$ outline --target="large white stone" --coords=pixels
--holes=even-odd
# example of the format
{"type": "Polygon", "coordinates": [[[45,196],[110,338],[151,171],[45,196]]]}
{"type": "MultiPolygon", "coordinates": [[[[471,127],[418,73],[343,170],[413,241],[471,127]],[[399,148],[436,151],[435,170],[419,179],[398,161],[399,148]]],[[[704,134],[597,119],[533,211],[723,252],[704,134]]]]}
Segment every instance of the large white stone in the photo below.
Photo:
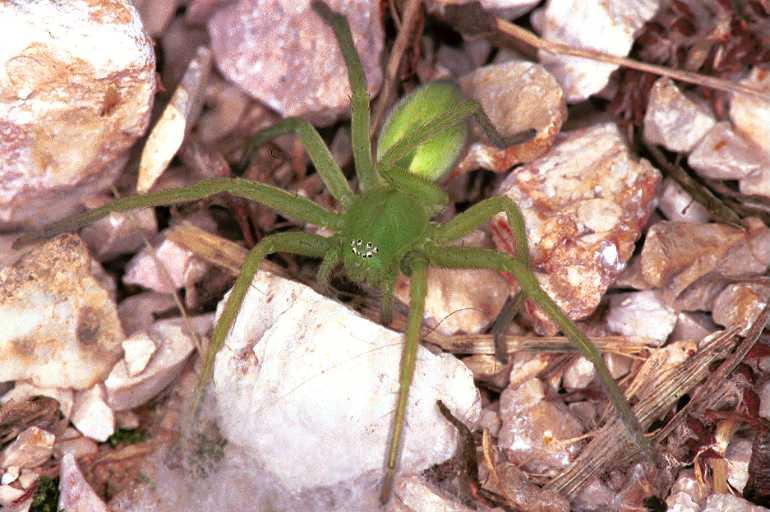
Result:
{"type": "MultiPolygon", "coordinates": [[[[253,281],[236,322],[215,364],[214,383],[221,431],[231,444],[238,445],[291,491],[363,478],[380,479],[396,398],[402,336],[361,317],[344,306],[320,295],[307,287],[260,271],[253,281]]],[[[399,468],[401,473],[414,473],[450,458],[456,449],[456,431],[438,412],[436,401],[440,398],[458,418],[472,426],[480,416],[480,399],[469,369],[449,354],[435,355],[420,347],[417,357],[417,367],[407,412],[404,447],[399,468]]]]}

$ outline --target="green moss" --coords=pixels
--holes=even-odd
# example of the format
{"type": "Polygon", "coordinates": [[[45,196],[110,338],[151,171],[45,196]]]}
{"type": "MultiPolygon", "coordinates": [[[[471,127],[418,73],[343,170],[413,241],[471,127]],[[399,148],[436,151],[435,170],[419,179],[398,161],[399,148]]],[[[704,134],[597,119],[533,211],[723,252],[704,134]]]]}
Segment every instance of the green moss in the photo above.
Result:
{"type": "Polygon", "coordinates": [[[144,430],[140,429],[118,429],[113,435],[108,438],[108,441],[113,448],[121,444],[135,444],[146,440],[148,436],[144,430]]]}
{"type": "Polygon", "coordinates": [[[33,496],[30,512],[66,512],[58,509],[59,494],[58,483],[58,479],[53,479],[47,476],[43,476],[39,479],[37,487],[33,496]]]}

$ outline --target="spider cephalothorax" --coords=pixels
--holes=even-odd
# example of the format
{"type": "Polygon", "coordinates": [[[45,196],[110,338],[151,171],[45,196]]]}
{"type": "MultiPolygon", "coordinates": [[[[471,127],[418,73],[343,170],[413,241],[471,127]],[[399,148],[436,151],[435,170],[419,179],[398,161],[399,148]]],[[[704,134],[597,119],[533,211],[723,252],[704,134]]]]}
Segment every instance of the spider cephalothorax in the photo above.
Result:
{"type": "Polygon", "coordinates": [[[394,279],[399,269],[400,261],[407,252],[414,249],[424,241],[430,218],[429,212],[420,203],[420,199],[410,194],[387,186],[363,194],[356,199],[345,215],[345,224],[341,233],[342,243],[344,248],[342,261],[345,272],[351,279],[380,288],[390,279],[394,279]]]}
{"type": "Polygon", "coordinates": [[[250,151],[272,138],[288,133],[297,133],[323,182],[339,206],[334,212],[302,197],[265,184],[238,178],[211,178],[187,187],[123,198],[98,208],[59,222],[41,231],[20,238],[17,245],[83,226],[113,212],[188,202],[225,192],[266,205],[286,217],[323,227],[335,234],[329,238],[302,232],[279,232],[264,237],[250,252],[215,325],[200,379],[199,394],[210,379],[214,361],[234,321],[253,278],[264,258],[271,253],[286,252],[323,259],[319,270],[318,281],[325,282],[339,265],[350,279],[371,284],[382,292],[382,318],[389,319],[395,279],[400,271],[410,277],[410,301],[397,397],[381,500],[388,499],[399,455],[409,390],[414,373],[427,289],[427,270],[430,265],[451,268],[485,268],[507,272],[517,280],[523,292],[544,311],[594,364],[601,382],[638,446],[649,453],[649,445],[637,420],[608,371],[599,352],[542,289],[528,267],[528,250],[523,218],[514,202],[504,196],[485,199],[442,225],[430,220],[448,204],[447,194],[432,182],[448,171],[459,154],[466,134],[468,117],[475,117],[492,141],[499,145],[510,145],[532,137],[529,132],[502,139],[476,102],[464,98],[456,86],[443,82],[422,87],[397,104],[383,128],[377,150],[377,161],[373,161],[369,132],[369,100],[363,71],[345,18],[331,11],[323,2],[313,2],[313,8],[334,30],[347,66],[352,92],[351,135],[359,193],[355,194],[317,131],[305,120],[290,118],[257,133],[251,140],[250,151]],[[457,247],[455,243],[499,213],[504,212],[518,242],[515,257],[488,249],[457,247]]]}

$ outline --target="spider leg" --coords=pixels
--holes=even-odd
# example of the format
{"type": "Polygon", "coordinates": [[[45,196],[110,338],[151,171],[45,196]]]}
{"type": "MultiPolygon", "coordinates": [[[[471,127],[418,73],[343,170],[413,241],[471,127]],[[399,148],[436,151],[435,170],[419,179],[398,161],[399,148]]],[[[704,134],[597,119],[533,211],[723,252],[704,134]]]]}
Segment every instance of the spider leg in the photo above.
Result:
{"type": "Polygon", "coordinates": [[[395,290],[395,283],[398,273],[399,272],[393,272],[392,274],[387,276],[383,281],[380,287],[382,295],[381,296],[381,303],[380,320],[383,325],[388,326],[392,320],[392,314],[395,295],[394,288],[395,290]]]}
{"type": "Polygon", "coordinates": [[[373,189],[381,184],[380,180],[374,169],[369,132],[370,128],[370,118],[369,99],[365,74],[360,60],[355,48],[349,25],[345,17],[331,10],[325,3],[317,1],[312,4],[313,9],[333,30],[345,62],[349,79],[352,94],[351,103],[351,135],[354,160],[360,188],[362,192],[373,189]]]}
{"type": "Polygon", "coordinates": [[[406,170],[397,168],[392,168],[383,173],[385,180],[394,188],[400,191],[409,193],[427,205],[435,205],[438,211],[442,210],[449,204],[449,196],[443,189],[432,182],[417,175],[411,173],[406,170]]]}
{"type": "Polygon", "coordinates": [[[276,187],[240,178],[213,178],[204,180],[187,187],[177,188],[117,199],[99,208],[92,209],[51,224],[39,230],[24,235],[15,242],[14,247],[18,247],[87,225],[114,212],[120,212],[147,207],[172,205],[201,199],[224,192],[260,203],[274,209],[286,217],[335,229],[340,229],[342,221],[341,216],[326,209],[308,199],[285,191],[276,187]]]}
{"type": "Polygon", "coordinates": [[[511,227],[513,236],[516,242],[516,258],[527,267],[529,258],[528,241],[523,215],[514,201],[505,196],[496,196],[477,203],[452,219],[445,224],[435,227],[431,237],[436,244],[443,245],[453,241],[458,240],[469,234],[481,225],[488,221],[495,215],[502,212],[506,213],[509,226],[511,227]]]}
{"type": "Polygon", "coordinates": [[[493,144],[499,148],[505,148],[526,142],[534,138],[537,134],[536,129],[530,129],[519,132],[509,136],[502,135],[495,127],[491,120],[480,105],[474,117],[479,125],[493,144]]]}
{"type": "Polygon", "coordinates": [[[328,289],[332,272],[339,262],[341,257],[340,250],[336,247],[335,247],[325,253],[317,274],[317,283],[324,289],[328,289]]]}
{"type": "Polygon", "coordinates": [[[520,261],[508,255],[490,249],[440,246],[432,245],[425,248],[425,252],[431,264],[447,268],[486,268],[511,273],[518,282],[524,293],[533,300],[577,347],[585,358],[593,363],[600,381],[634,442],[646,457],[654,462],[655,456],[649,441],[645,436],[642,427],[619,387],[610,374],[599,351],[594,345],[564,313],[540,286],[534,274],[520,261]]]}
{"type": "Polygon", "coordinates": [[[298,135],[321,179],[331,194],[346,209],[352,202],[354,195],[342,171],[334,159],[330,151],[317,131],[309,122],[299,118],[290,117],[283,120],[275,125],[257,132],[250,140],[239,166],[242,169],[246,169],[256,149],[266,142],[282,135],[293,133],[298,135]]]}
{"type": "Polygon", "coordinates": [[[246,258],[240,274],[230,292],[220,316],[213,330],[210,343],[206,354],[195,397],[194,410],[197,415],[205,387],[210,380],[216,355],[223,345],[227,335],[234,323],[250,285],[263,260],[267,255],[278,252],[283,252],[312,257],[324,257],[333,246],[327,238],[302,232],[286,232],[266,236],[250,251],[246,258]]]}
{"type": "Polygon", "coordinates": [[[406,256],[404,266],[409,270],[410,282],[410,307],[405,334],[405,344],[403,349],[400,367],[399,390],[396,409],[392,425],[392,431],[387,456],[386,470],[380,498],[382,503],[387,503],[391,493],[401,446],[402,435],[405,421],[409,390],[413,379],[416,363],[416,354],[420,339],[420,332],[423,319],[427,289],[427,274],[428,260],[422,253],[412,253],[406,256]]]}

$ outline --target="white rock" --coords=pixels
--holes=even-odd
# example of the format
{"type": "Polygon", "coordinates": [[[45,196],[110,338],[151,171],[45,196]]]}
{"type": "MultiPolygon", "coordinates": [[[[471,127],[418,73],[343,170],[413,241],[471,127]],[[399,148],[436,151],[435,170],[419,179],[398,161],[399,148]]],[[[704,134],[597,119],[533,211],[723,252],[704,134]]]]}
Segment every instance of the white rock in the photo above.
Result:
{"type": "Polygon", "coordinates": [[[140,425],[140,418],[132,411],[128,410],[126,411],[121,411],[116,413],[116,421],[118,428],[122,429],[131,430],[138,428],[140,425]]]}
{"type": "Polygon", "coordinates": [[[680,471],[676,481],[673,485],[669,496],[666,501],[670,512],[699,512],[701,507],[710,491],[708,486],[703,487],[694,475],[693,470],[688,469],[680,471]]]}
{"type": "Polygon", "coordinates": [[[497,436],[501,425],[501,421],[497,412],[486,408],[482,410],[480,419],[477,427],[482,430],[486,430],[493,436],[497,436]]]}
{"type": "MultiPolygon", "coordinates": [[[[730,117],[735,126],[736,130],[745,136],[761,149],[766,155],[770,156],[770,138],[767,127],[770,126],[770,101],[765,94],[764,98],[739,93],[732,96],[730,106],[730,117]]],[[[757,66],[753,68],[749,76],[739,83],[742,85],[766,92],[770,92],[770,68],[757,66]]]]}
{"type": "Polygon", "coordinates": [[[728,446],[724,456],[727,463],[727,478],[731,486],[741,492],[743,492],[749,477],[749,471],[748,469],[752,451],[752,442],[750,439],[738,438],[732,440],[728,446]]]}
{"type": "Polygon", "coordinates": [[[99,384],[87,390],[77,392],[75,396],[75,401],[72,416],[72,423],[82,434],[92,439],[102,442],[106,441],[115,431],[115,419],[113,411],[106,402],[105,397],[105,393],[103,387],[99,384]]]}
{"type": "MultiPolygon", "coordinates": [[[[194,256],[192,252],[167,239],[164,230],[152,243],[153,249],[145,247],[128,262],[123,279],[124,284],[135,284],[154,291],[164,293],[171,293],[184,286],[195,282],[209,269],[208,265],[194,256]],[[163,268],[158,267],[159,262],[163,268]]],[[[216,224],[210,216],[203,214],[197,214],[186,219],[195,225],[212,232],[216,230],[216,224]]]]}
{"type": "Polygon", "coordinates": [[[764,418],[770,420],[770,381],[767,381],[760,389],[759,394],[760,402],[759,411],[759,415],[764,418]]]}
{"type": "Polygon", "coordinates": [[[87,456],[96,455],[99,450],[98,444],[93,440],[81,435],[72,439],[57,440],[54,446],[54,452],[57,457],[60,458],[67,454],[71,454],[77,459],[87,456]]]}
{"type": "Polygon", "coordinates": [[[1,404],[12,400],[20,402],[35,396],[46,396],[55,399],[59,404],[59,408],[64,418],[69,419],[72,410],[74,399],[74,392],[70,389],[38,387],[28,382],[22,381],[16,381],[14,388],[3,395],[0,399],[1,404]]]}
{"type": "Polygon", "coordinates": [[[17,466],[9,466],[6,470],[2,475],[0,479],[0,484],[4,485],[8,485],[12,483],[17,480],[20,474],[20,468],[17,466]]]}
{"type": "Polygon", "coordinates": [[[154,341],[145,333],[139,333],[122,342],[124,353],[124,359],[129,377],[134,377],[145,369],[151,358],[157,349],[154,341]]]}
{"type": "Polygon", "coordinates": [[[127,158],[127,151],[144,132],[149,120],[156,87],[153,44],[143,30],[139,15],[129,0],[102,2],[78,0],[63,2],[0,2],[0,28],[4,36],[0,52],[0,169],[0,229],[22,225],[41,225],[61,218],[78,208],[83,198],[108,188],[118,176],[127,158]]]}
{"type": "Polygon", "coordinates": [[[190,337],[186,335],[182,327],[169,322],[157,322],[145,335],[151,337],[158,349],[145,369],[139,374],[132,377],[129,373],[124,360],[117,363],[104,383],[107,393],[107,402],[114,411],[123,411],[137,407],[145,403],[155,396],[173,381],[180,373],[188,357],[194,349],[194,345],[190,337]]]}
{"type": "Polygon", "coordinates": [[[129,297],[125,299],[118,304],[118,314],[126,336],[132,336],[136,333],[150,328],[155,321],[155,315],[161,313],[177,309],[173,296],[167,293],[149,292],[143,292],[129,297]]]}
{"type": "Polygon", "coordinates": [[[19,483],[23,489],[29,489],[37,481],[40,476],[39,472],[35,470],[29,469],[23,469],[19,478],[19,483]]]}
{"type": "MultiPolygon", "coordinates": [[[[497,16],[509,19],[515,19],[527,13],[540,3],[539,0],[481,0],[481,7],[493,13],[497,16]]],[[[446,7],[461,4],[471,3],[472,0],[426,0],[426,6],[429,12],[436,13],[440,15],[444,13],[446,7]]]]}
{"type": "Polygon", "coordinates": [[[58,504],[58,508],[70,512],[109,512],[108,508],[90,486],[79,469],[74,457],[70,454],[65,454],[61,461],[60,472],[60,482],[59,484],[60,496],[58,504]]]}
{"type": "Polygon", "coordinates": [[[695,148],[688,158],[688,164],[702,177],[714,179],[742,180],[761,176],[770,163],[767,156],[757,147],[732,128],[729,122],[720,122],[714,126],[695,148]]]}
{"type": "MultiPolygon", "coordinates": [[[[150,240],[156,235],[158,229],[154,211],[150,209],[141,209],[130,212],[120,213],[113,213],[83,228],[79,234],[88,245],[94,258],[100,261],[108,261],[120,255],[134,252],[144,244],[145,239],[150,240]]],[[[108,202],[109,198],[101,197],[97,199],[90,199],[85,203],[92,208],[99,207],[108,202]]]]}
{"type": "Polygon", "coordinates": [[[588,387],[595,377],[595,370],[593,364],[582,356],[574,359],[569,365],[564,372],[563,378],[562,382],[566,390],[571,391],[588,387]]]}
{"type": "Polygon", "coordinates": [[[712,113],[703,106],[696,103],[685,96],[669,77],[660,77],[651,88],[649,101],[644,120],[644,140],[651,144],[659,144],[674,152],[689,152],[705,135],[714,125],[716,121],[712,113]]]}
{"type": "MultiPolygon", "coordinates": [[[[309,0],[241,0],[229,4],[218,10],[210,19],[208,25],[212,48],[220,72],[230,81],[238,85],[252,96],[285,116],[301,116],[315,124],[328,125],[349,109],[350,88],[341,53],[332,32],[311,9],[309,0]],[[261,44],[268,40],[277,44],[261,44]]],[[[378,3],[366,0],[332,0],[327,2],[331,8],[347,17],[366,76],[369,93],[375,96],[382,82],[380,59],[383,43],[383,30],[378,3]]]]}
{"type": "Polygon", "coordinates": [[[0,458],[0,466],[5,467],[16,466],[22,468],[33,468],[44,464],[48,459],[52,453],[55,440],[55,435],[37,427],[29,427],[18,435],[16,439],[4,449],[0,458]]]}
{"type": "Polygon", "coordinates": [[[515,389],[508,388],[502,393],[500,401],[500,416],[503,422],[499,434],[498,445],[506,454],[509,461],[519,465],[526,471],[540,473],[552,473],[556,470],[566,468],[579,452],[582,444],[578,442],[564,443],[583,434],[582,426],[563,403],[545,400],[545,385],[538,379],[531,379],[515,389]]]}
{"type": "Polygon", "coordinates": [[[386,512],[423,512],[430,511],[453,512],[471,512],[472,510],[453,499],[445,493],[418,476],[409,476],[397,480],[394,486],[392,500],[386,508],[386,512]]]}
{"type": "Polygon", "coordinates": [[[9,506],[24,495],[26,491],[22,489],[8,485],[0,485],[0,505],[9,506]]]}
{"type": "Polygon", "coordinates": [[[103,379],[121,355],[120,342],[125,338],[117,314],[115,305],[92,272],[92,261],[82,240],[74,235],[63,235],[33,249],[14,265],[0,270],[0,325],[5,326],[0,332],[0,381],[30,379],[35,386],[84,389],[103,379]]]}
{"type": "MultiPolygon", "coordinates": [[[[601,2],[588,2],[580,0],[550,0],[546,5],[543,12],[542,37],[550,41],[564,43],[574,47],[591,49],[619,56],[626,56],[630,50],[635,36],[646,22],[654,16],[659,6],[659,0],[608,0],[601,2]]],[[[581,101],[601,90],[607,85],[610,75],[618,66],[577,57],[558,57],[541,50],[539,54],[540,60],[557,78],[565,90],[568,102],[573,103],[581,101]]]]}
{"type": "MultiPolygon", "coordinates": [[[[379,480],[396,397],[402,336],[366,320],[342,305],[319,295],[307,287],[260,271],[250,287],[238,318],[215,364],[214,381],[221,431],[231,444],[251,455],[258,464],[269,469],[290,491],[328,485],[357,478],[379,480]]],[[[467,368],[450,354],[435,355],[420,347],[417,356],[417,366],[410,396],[400,470],[402,474],[420,471],[452,456],[456,447],[457,432],[438,412],[435,401],[440,398],[459,419],[473,426],[480,416],[480,398],[467,368]]]]}
{"type": "Polygon", "coordinates": [[[609,302],[609,309],[606,320],[610,331],[627,336],[633,336],[647,339],[656,342],[657,346],[662,346],[675,327],[677,318],[676,313],[662,302],[655,291],[651,290],[625,293],[611,296],[609,302]]]}
{"type": "MultiPolygon", "coordinates": [[[[510,286],[506,280],[499,272],[482,269],[457,269],[429,268],[428,274],[427,292],[425,300],[425,325],[443,335],[449,336],[459,333],[476,334],[489,326],[496,318],[510,293],[510,286]]],[[[480,231],[476,231],[462,239],[459,245],[488,248],[492,246],[489,236],[480,231]]],[[[396,298],[409,305],[409,279],[402,274],[397,277],[394,291],[396,298]]]]}
{"type": "Polygon", "coordinates": [[[728,494],[712,494],[707,500],[705,505],[700,512],[766,512],[770,509],[754,505],[748,501],[742,498],[728,494]]]}
{"type": "Polygon", "coordinates": [[[663,214],[671,221],[675,221],[697,223],[704,223],[708,222],[710,215],[708,211],[704,206],[693,199],[691,195],[682,188],[677,182],[670,178],[664,178],[663,185],[659,197],[658,207],[663,214]]]}

